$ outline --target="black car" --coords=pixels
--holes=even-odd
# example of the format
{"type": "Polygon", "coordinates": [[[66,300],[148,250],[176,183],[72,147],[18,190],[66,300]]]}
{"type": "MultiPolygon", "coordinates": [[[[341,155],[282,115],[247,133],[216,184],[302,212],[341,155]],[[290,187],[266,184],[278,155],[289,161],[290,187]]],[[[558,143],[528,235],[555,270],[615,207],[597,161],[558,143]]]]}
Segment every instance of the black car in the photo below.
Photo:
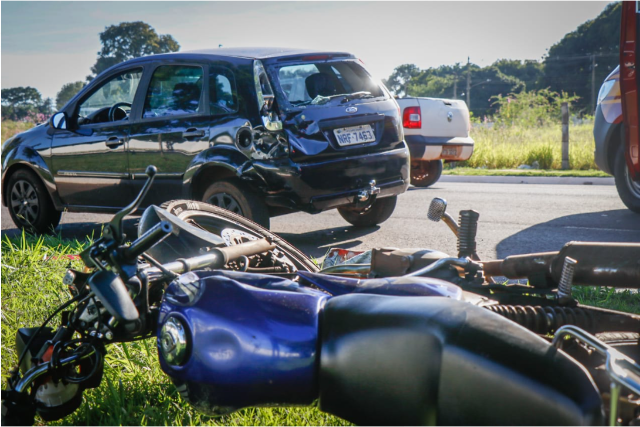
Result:
{"type": "Polygon", "coordinates": [[[158,168],[156,182],[142,207],[178,198],[204,201],[232,210],[268,228],[270,217],[294,211],[315,213],[334,208],[351,224],[368,227],[387,220],[394,210],[397,195],[405,191],[409,183],[409,155],[405,144],[398,105],[385,88],[368,74],[362,62],[349,53],[266,48],[220,49],[164,54],[138,58],[117,65],[99,75],[47,123],[7,140],[2,148],[2,178],[3,200],[16,224],[41,232],[57,225],[62,211],[111,212],[129,203],[144,182],[146,166],[153,164],[158,168]]]}

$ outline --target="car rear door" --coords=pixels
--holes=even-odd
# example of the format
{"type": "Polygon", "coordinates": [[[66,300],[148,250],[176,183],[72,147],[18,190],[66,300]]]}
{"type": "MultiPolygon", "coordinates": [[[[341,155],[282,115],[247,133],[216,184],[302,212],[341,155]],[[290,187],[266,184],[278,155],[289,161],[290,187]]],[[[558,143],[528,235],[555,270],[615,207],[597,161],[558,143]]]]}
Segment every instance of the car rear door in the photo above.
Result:
{"type": "Polygon", "coordinates": [[[638,31],[640,27],[639,23],[638,2],[622,2],[621,36],[620,45],[620,76],[621,96],[625,134],[625,155],[631,176],[634,181],[640,182],[640,137],[639,116],[640,110],[639,106],[638,87],[639,74],[636,66],[638,54],[638,31]]]}

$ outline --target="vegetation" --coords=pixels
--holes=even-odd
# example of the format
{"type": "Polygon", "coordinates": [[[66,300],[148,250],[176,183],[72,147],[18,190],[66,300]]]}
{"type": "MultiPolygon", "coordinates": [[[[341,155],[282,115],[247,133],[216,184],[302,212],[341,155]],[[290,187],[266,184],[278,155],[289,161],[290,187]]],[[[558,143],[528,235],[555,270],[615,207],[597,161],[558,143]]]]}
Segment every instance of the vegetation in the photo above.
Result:
{"type": "MultiPolygon", "coordinates": [[[[475,141],[474,153],[470,159],[457,165],[465,167],[495,169],[514,169],[523,164],[530,165],[537,161],[540,169],[561,169],[561,128],[558,124],[529,127],[518,124],[507,126],[495,125],[491,127],[477,126],[472,129],[471,135],[475,141]]],[[[588,122],[581,124],[570,126],[570,147],[569,152],[570,168],[574,170],[597,170],[594,160],[593,124],[588,122]]]]}
{"type": "Polygon", "coordinates": [[[103,71],[112,66],[127,60],[147,55],[179,51],[180,46],[176,40],[170,35],[160,35],[148,24],[141,21],[135,22],[123,22],[117,25],[112,25],[106,28],[100,35],[100,40],[102,48],[98,55],[97,61],[91,69],[92,75],[88,76],[86,80],[91,80],[103,71]]]}
{"type": "Polygon", "coordinates": [[[1,125],[1,141],[2,143],[16,134],[23,132],[35,126],[35,122],[19,122],[8,120],[3,119],[1,125]]]}
{"type": "Polygon", "coordinates": [[[41,122],[46,120],[52,109],[52,105],[53,101],[49,98],[43,99],[39,91],[32,87],[15,87],[1,90],[1,110],[2,120],[26,121],[41,122]]]}
{"type": "Polygon", "coordinates": [[[59,110],[63,108],[66,103],[82,89],[85,85],[85,83],[81,81],[76,81],[78,82],[68,83],[62,86],[62,87],[56,96],[56,108],[59,110]]]}
{"type": "Polygon", "coordinates": [[[592,95],[592,83],[596,93],[603,80],[618,65],[619,27],[621,16],[621,3],[610,3],[597,18],[586,22],[551,47],[543,61],[529,60],[525,61],[501,59],[486,67],[480,67],[472,63],[447,65],[422,70],[414,64],[404,64],[397,67],[385,82],[388,88],[398,96],[420,96],[467,99],[467,82],[469,82],[470,109],[476,117],[492,116],[498,109],[491,98],[503,94],[546,89],[557,92],[565,92],[571,96],[576,96],[574,107],[578,113],[594,114],[595,102],[592,95]]]}

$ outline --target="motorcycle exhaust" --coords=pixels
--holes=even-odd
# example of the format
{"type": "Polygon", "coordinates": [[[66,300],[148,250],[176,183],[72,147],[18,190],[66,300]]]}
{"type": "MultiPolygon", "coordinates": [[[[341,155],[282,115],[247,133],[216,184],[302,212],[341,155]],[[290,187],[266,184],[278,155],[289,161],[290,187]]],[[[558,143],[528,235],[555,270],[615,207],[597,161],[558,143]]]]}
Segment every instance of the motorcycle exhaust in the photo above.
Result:
{"type": "Polygon", "coordinates": [[[550,281],[556,284],[560,283],[565,258],[569,257],[577,261],[572,282],[577,285],[606,286],[621,288],[640,288],[640,244],[618,243],[569,242],[558,252],[550,252],[511,256],[501,260],[483,262],[483,268],[485,275],[498,276],[504,276],[511,279],[528,278],[533,286],[544,287],[543,283],[550,281]]]}

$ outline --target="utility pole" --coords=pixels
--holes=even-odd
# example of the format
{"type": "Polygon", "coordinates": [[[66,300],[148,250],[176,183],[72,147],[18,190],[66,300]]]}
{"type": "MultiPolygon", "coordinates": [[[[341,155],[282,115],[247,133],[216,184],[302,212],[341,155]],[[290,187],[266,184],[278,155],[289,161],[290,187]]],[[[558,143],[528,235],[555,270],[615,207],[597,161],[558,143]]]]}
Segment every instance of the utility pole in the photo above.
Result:
{"type": "Polygon", "coordinates": [[[455,77],[454,84],[453,95],[453,99],[457,99],[457,74],[455,77]]]}
{"type": "Polygon", "coordinates": [[[470,111],[471,110],[470,105],[470,90],[471,86],[470,65],[470,57],[468,57],[467,68],[467,80],[466,89],[467,107],[470,111]]]}
{"type": "Polygon", "coordinates": [[[596,57],[594,53],[591,57],[592,62],[591,67],[592,74],[591,77],[591,109],[592,113],[595,113],[596,102],[595,81],[595,72],[596,64],[595,59],[596,57]]]}

